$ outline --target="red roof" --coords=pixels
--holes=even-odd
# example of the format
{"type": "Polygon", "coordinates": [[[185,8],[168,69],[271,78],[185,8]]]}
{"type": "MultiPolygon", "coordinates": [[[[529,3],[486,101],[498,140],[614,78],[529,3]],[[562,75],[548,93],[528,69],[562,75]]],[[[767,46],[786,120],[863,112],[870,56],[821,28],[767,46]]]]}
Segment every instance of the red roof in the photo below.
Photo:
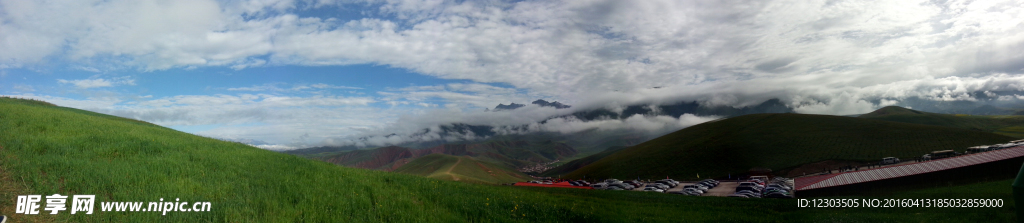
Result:
{"type": "Polygon", "coordinates": [[[980,164],[1014,158],[1020,157],[1024,156],[1024,146],[1019,146],[1010,148],[966,155],[930,161],[899,165],[885,167],[867,170],[816,176],[804,177],[795,179],[795,190],[806,190],[852,184],[907,176],[951,169],[980,164]]]}

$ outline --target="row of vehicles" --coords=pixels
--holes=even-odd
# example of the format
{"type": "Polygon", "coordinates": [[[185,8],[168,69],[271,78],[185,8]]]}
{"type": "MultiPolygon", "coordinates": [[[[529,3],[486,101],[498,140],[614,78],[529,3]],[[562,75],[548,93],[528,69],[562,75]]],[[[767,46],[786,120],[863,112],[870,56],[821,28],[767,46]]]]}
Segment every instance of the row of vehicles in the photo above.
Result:
{"type": "Polygon", "coordinates": [[[987,145],[980,146],[970,147],[966,150],[966,154],[970,154],[990,151],[1003,149],[1015,147],[1020,146],[1024,146],[1024,141],[1020,140],[1016,140],[1008,143],[1003,144],[987,145]]]}
{"type": "Polygon", "coordinates": [[[674,194],[678,194],[692,196],[700,196],[708,192],[712,188],[717,187],[720,183],[719,181],[711,179],[707,179],[696,182],[695,184],[687,185],[683,186],[683,190],[675,191],[668,192],[674,194]]]}
{"type": "Polygon", "coordinates": [[[661,180],[657,180],[657,181],[645,184],[644,187],[643,191],[652,192],[659,192],[663,193],[674,187],[679,186],[680,182],[670,179],[663,179],[661,180]]]}
{"type": "Polygon", "coordinates": [[[588,187],[592,185],[589,182],[581,180],[577,180],[575,181],[570,181],[570,185],[575,186],[584,186],[588,187]]]}
{"type": "MultiPolygon", "coordinates": [[[[969,154],[1015,147],[1024,145],[1024,139],[1020,140],[1015,140],[1007,143],[987,145],[981,145],[968,147],[966,151],[963,153],[950,149],[942,150],[936,150],[923,155],[921,155],[921,161],[930,161],[948,158],[956,157],[956,155],[969,154]]],[[[895,158],[883,158],[881,164],[886,165],[899,163],[899,159],[895,158]]]]}
{"type": "Polygon", "coordinates": [[[608,179],[604,181],[590,185],[592,188],[602,190],[632,190],[639,187],[643,185],[643,183],[637,180],[623,181],[616,179],[608,179]]]}
{"type": "Polygon", "coordinates": [[[744,182],[741,182],[736,188],[734,193],[727,197],[755,198],[793,198],[793,186],[790,182],[790,179],[781,177],[777,177],[769,181],[766,176],[762,178],[752,178],[744,182]]]}
{"type": "Polygon", "coordinates": [[[675,188],[682,184],[681,182],[671,179],[662,179],[645,183],[637,180],[623,181],[616,179],[608,179],[604,181],[590,185],[592,188],[602,190],[632,190],[642,188],[641,191],[680,194],[694,196],[699,196],[705,193],[710,189],[717,186],[721,183],[715,180],[709,179],[702,180],[690,185],[683,186],[682,190],[674,191],[669,192],[669,189],[675,188]]]}

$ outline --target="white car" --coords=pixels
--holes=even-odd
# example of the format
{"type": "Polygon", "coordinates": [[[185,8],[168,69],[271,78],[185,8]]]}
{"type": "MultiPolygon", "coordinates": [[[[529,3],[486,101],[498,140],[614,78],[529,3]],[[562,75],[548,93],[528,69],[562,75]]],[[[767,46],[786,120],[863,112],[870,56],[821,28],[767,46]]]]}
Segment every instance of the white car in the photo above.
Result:
{"type": "Polygon", "coordinates": [[[704,192],[698,189],[694,188],[684,188],[683,191],[686,192],[700,194],[704,194],[704,192]]]}
{"type": "Polygon", "coordinates": [[[647,187],[642,191],[651,192],[657,192],[664,193],[664,190],[662,190],[657,188],[651,187],[647,187]]]}
{"type": "Polygon", "coordinates": [[[707,189],[698,185],[687,185],[683,186],[684,189],[688,188],[692,188],[698,190],[702,192],[707,192],[707,189]]]}
{"type": "Polygon", "coordinates": [[[894,157],[884,157],[881,163],[882,165],[893,164],[899,163],[900,161],[898,158],[894,157]]]}

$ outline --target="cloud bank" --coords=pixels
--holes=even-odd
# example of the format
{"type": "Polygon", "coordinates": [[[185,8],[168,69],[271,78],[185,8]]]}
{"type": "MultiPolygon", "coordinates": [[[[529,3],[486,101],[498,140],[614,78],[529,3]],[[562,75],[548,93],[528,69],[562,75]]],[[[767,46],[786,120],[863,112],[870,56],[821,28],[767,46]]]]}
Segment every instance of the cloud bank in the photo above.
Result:
{"type": "MultiPolygon", "coordinates": [[[[213,95],[186,95],[142,100],[133,105],[120,98],[96,104],[68,101],[104,112],[174,125],[192,125],[261,123],[267,127],[240,127],[218,133],[261,137],[285,130],[294,135],[316,124],[336,126],[314,128],[328,133],[316,138],[354,137],[401,130],[409,132],[446,123],[527,125],[559,113],[536,108],[513,115],[479,112],[500,103],[525,103],[539,98],[562,101],[576,109],[615,108],[642,103],[654,104],[696,100],[706,105],[750,106],[776,97],[798,112],[841,115],[863,113],[884,106],[917,102],[984,101],[998,102],[1012,107],[1019,104],[1024,87],[1024,7],[1016,1],[632,1],[600,0],[574,1],[503,1],[331,0],[227,1],[196,0],[176,1],[141,0],[137,1],[0,1],[0,69],[35,68],[64,63],[101,72],[148,71],[202,67],[226,67],[242,71],[277,66],[342,66],[358,64],[383,65],[444,79],[468,81],[460,84],[423,85],[381,90],[363,96],[316,95],[284,96],[280,94],[320,89],[351,89],[343,83],[294,86],[262,85],[230,88],[239,94],[213,95]],[[412,104],[414,108],[387,109],[377,104],[399,107],[412,104]],[[344,16],[323,11],[353,12],[344,16]]],[[[692,117],[633,117],[623,120],[589,123],[561,120],[530,128],[562,132],[591,127],[651,129],[653,125],[679,128],[694,122],[692,117]]],[[[83,89],[110,88],[124,83],[108,78],[57,81],[83,89]]]]}

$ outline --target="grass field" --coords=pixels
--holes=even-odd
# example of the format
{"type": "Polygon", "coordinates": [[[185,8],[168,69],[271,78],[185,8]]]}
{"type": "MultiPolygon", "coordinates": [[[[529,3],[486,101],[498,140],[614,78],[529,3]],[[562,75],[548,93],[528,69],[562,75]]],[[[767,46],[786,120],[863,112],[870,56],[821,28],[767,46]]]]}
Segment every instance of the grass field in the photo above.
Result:
{"type": "Polygon", "coordinates": [[[722,177],[732,174],[746,173],[751,167],[764,167],[779,170],[825,160],[847,160],[863,162],[876,162],[883,157],[892,156],[907,160],[935,150],[955,149],[961,151],[970,146],[1009,142],[1015,138],[997,134],[958,128],[904,123],[858,118],[821,115],[781,114],[756,114],[737,117],[693,126],[623,150],[577,170],[565,176],[571,178],[589,178],[596,179],[611,178],[632,179],[638,177],[645,179],[663,178],[667,176],[680,179],[696,179],[697,175],[708,177],[722,177]]]}
{"type": "Polygon", "coordinates": [[[1006,218],[1007,214],[1000,209],[973,209],[973,215],[938,212],[925,216],[867,213],[859,210],[837,209],[799,209],[795,200],[768,200],[678,196],[652,193],[481,185],[432,179],[404,174],[349,168],[223,141],[201,137],[142,122],[20,100],[0,98],[0,213],[12,217],[11,222],[374,222],[669,222],[692,221],[749,222],[801,222],[842,220],[855,221],[895,221],[974,222],[1006,218]],[[26,215],[14,213],[15,196],[33,194],[47,195],[55,193],[66,195],[97,195],[97,202],[120,201],[157,201],[161,198],[212,203],[212,212],[172,212],[162,215],[158,212],[100,212],[98,203],[93,215],[61,213],[57,215],[26,215]]]}
{"type": "Polygon", "coordinates": [[[532,178],[513,169],[508,168],[498,164],[477,160],[471,157],[460,156],[462,157],[441,154],[430,154],[413,160],[392,172],[424,176],[429,178],[460,181],[465,182],[495,184],[521,182],[532,180],[532,178]]]}

